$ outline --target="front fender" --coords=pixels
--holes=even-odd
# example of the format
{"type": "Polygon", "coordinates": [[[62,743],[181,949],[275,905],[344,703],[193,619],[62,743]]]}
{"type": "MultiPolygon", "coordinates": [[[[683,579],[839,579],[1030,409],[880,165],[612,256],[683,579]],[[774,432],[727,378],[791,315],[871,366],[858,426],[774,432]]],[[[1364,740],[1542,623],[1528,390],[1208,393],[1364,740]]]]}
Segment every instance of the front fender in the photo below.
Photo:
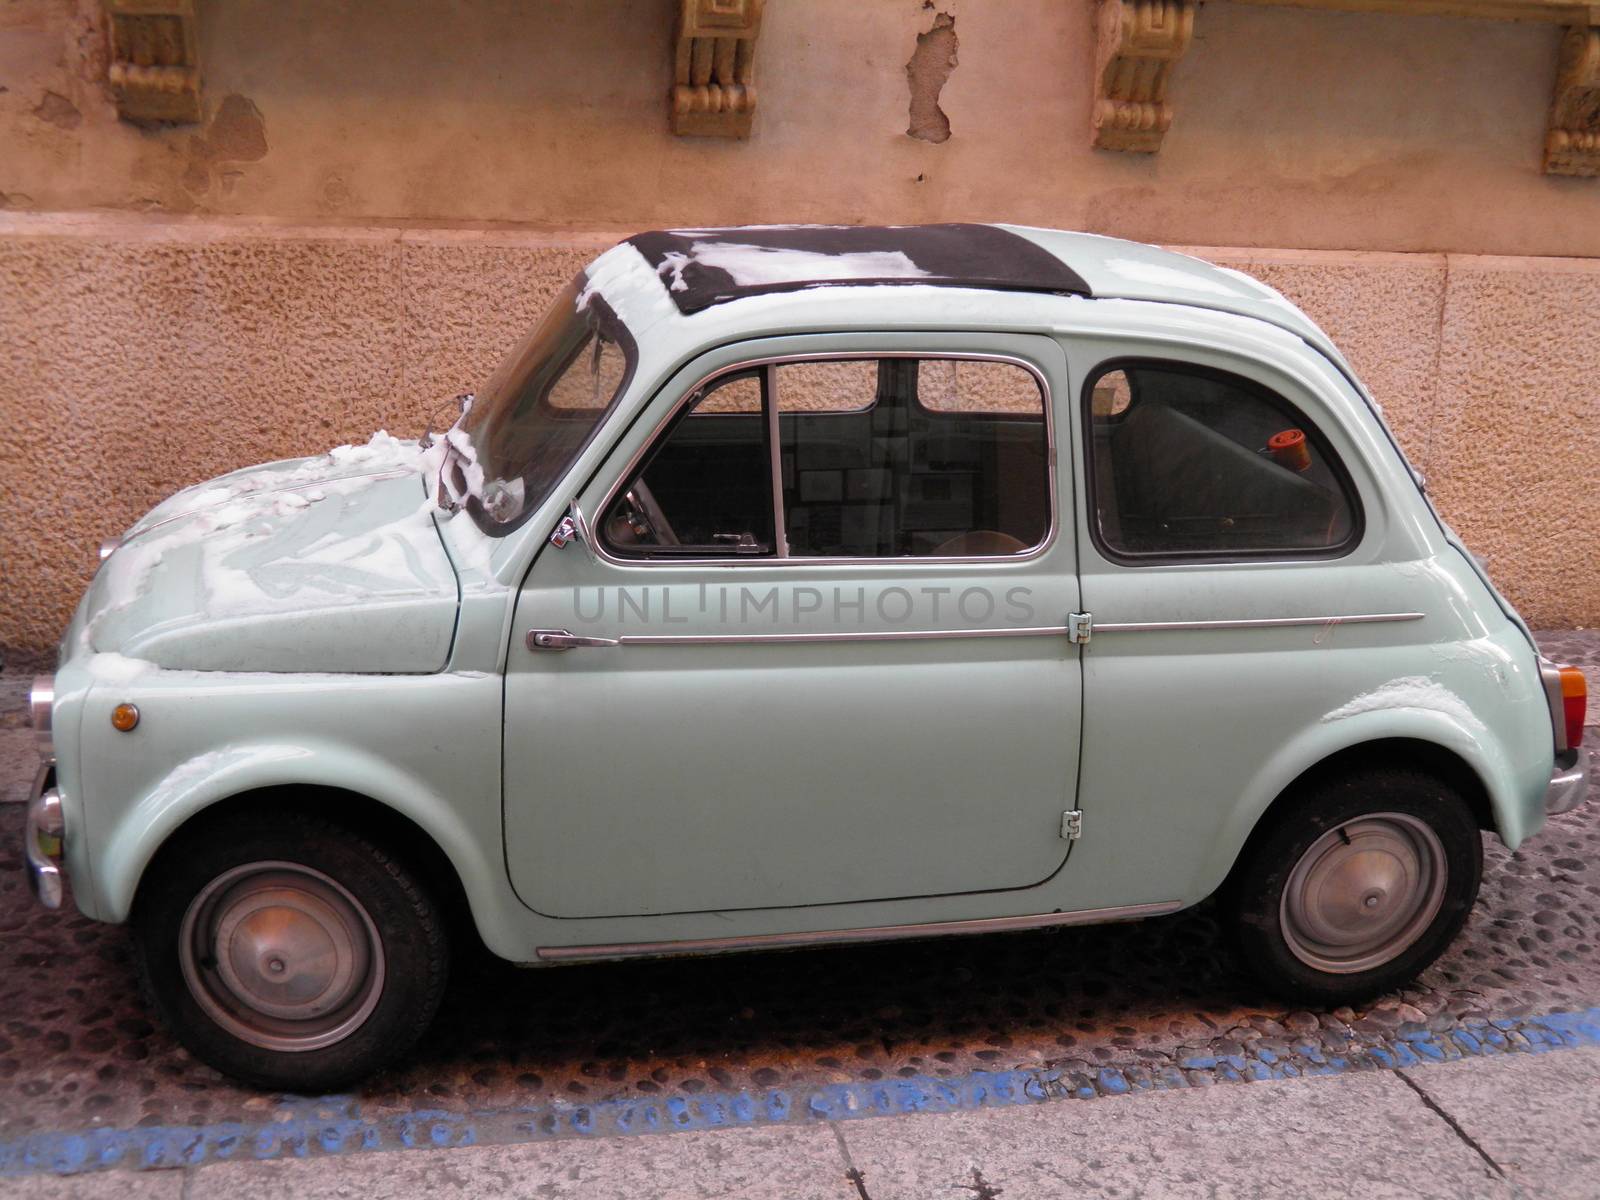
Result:
{"type": "Polygon", "coordinates": [[[128,807],[107,835],[94,879],[96,917],[113,922],[126,921],[142,876],[159,849],[185,822],[217,802],[257,790],[285,786],[324,786],[361,794],[410,819],[436,843],[451,862],[477,918],[498,908],[489,883],[504,872],[484,854],[482,839],[475,837],[454,807],[416,775],[372,753],[334,742],[265,742],[237,744],[197,755],[176,766],[128,807]]]}
{"type": "Polygon", "coordinates": [[[1206,896],[1223,883],[1253,830],[1276,799],[1299,778],[1339,752],[1384,740],[1409,739],[1431,744],[1458,756],[1485,786],[1497,833],[1512,850],[1542,824],[1542,781],[1480,723],[1434,709],[1396,706],[1321,721],[1304,729],[1270,755],[1220,823],[1202,861],[1195,896],[1206,896]]]}

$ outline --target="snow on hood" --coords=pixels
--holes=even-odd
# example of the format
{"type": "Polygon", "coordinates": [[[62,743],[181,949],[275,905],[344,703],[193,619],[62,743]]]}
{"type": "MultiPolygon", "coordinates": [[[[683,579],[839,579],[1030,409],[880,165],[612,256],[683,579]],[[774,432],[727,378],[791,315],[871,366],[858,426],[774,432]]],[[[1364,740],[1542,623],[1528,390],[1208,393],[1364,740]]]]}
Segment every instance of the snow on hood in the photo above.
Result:
{"type": "Polygon", "coordinates": [[[1464,699],[1427,676],[1407,676],[1395,679],[1371,691],[1357,696],[1321,717],[1323,722],[1330,723],[1368,712],[1402,708],[1432,710],[1453,718],[1467,729],[1482,729],[1482,723],[1464,699]]]}
{"type": "Polygon", "coordinates": [[[179,492],[134,525],[102,567],[90,592],[88,631],[92,648],[174,668],[283,671],[431,671],[443,666],[455,620],[456,577],[434,526],[421,474],[423,457],[417,444],[379,432],[365,445],[338,447],[324,455],[245,469],[179,492]]]}

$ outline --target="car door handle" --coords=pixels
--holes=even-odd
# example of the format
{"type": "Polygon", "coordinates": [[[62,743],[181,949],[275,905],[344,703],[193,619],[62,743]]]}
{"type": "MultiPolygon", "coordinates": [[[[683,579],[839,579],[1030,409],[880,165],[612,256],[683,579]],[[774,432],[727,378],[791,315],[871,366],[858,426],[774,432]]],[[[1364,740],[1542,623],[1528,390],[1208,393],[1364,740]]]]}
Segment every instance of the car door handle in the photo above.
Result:
{"type": "Polygon", "coordinates": [[[557,629],[533,629],[526,634],[526,645],[529,650],[545,649],[550,650],[564,650],[582,647],[616,647],[621,645],[620,640],[571,634],[569,631],[557,629]]]}

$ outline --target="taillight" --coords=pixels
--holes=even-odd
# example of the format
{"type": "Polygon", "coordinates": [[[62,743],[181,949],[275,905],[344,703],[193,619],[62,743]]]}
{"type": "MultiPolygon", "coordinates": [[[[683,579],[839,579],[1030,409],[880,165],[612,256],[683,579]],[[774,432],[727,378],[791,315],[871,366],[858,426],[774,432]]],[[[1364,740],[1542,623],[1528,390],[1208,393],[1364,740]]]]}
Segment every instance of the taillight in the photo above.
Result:
{"type": "Polygon", "coordinates": [[[1566,744],[1568,748],[1577,748],[1582,741],[1587,705],[1587,689],[1585,677],[1580,669],[1562,665],[1559,669],[1560,679],[1560,688],[1566,733],[1566,744]]]}

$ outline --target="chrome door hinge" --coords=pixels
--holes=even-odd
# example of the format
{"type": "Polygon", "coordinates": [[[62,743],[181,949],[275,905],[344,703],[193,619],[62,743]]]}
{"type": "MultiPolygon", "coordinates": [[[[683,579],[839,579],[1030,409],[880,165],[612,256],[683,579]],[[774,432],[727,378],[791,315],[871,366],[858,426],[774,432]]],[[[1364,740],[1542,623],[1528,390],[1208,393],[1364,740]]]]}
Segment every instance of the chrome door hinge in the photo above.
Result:
{"type": "Polygon", "coordinates": [[[1067,631],[1069,641],[1078,644],[1089,643],[1092,632],[1092,614],[1085,612],[1068,614],[1067,631]]]}
{"type": "Polygon", "coordinates": [[[1069,810],[1062,813],[1061,832],[1060,836],[1064,839],[1070,841],[1076,841],[1081,837],[1083,815],[1081,810],[1069,810]]]}

